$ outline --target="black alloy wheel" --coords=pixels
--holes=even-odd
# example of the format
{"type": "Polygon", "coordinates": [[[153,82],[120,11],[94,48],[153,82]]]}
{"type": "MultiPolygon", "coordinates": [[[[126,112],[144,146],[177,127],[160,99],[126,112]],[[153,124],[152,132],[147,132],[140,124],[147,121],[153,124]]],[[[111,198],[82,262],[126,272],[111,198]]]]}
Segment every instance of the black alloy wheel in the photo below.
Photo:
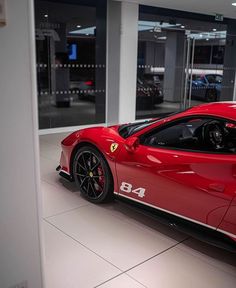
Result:
{"type": "Polygon", "coordinates": [[[80,148],[79,148],[75,156],[73,164],[73,174],[75,181],[76,185],[79,189],[83,196],[88,200],[93,203],[99,203],[106,202],[113,199],[113,181],[109,166],[99,151],[91,146],[85,146],[80,148]]]}

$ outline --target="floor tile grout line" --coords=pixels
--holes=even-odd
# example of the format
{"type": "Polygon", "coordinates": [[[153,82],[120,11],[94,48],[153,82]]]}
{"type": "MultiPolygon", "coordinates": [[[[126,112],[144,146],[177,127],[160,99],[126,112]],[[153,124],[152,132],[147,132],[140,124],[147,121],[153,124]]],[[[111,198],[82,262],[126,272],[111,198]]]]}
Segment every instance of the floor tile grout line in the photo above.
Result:
{"type": "Polygon", "coordinates": [[[132,276],[128,274],[124,273],[124,274],[135,281],[141,285],[146,288],[147,288],[149,287],[143,284],[143,283],[136,279],[132,276]]]}
{"type": "MultiPolygon", "coordinates": [[[[144,210],[139,209],[132,205],[126,203],[117,199],[117,203],[121,203],[125,205],[128,209],[136,213],[143,215],[148,218],[154,220],[155,222],[160,224],[165,227],[169,227],[169,225],[163,223],[156,218],[158,217],[156,217],[150,213],[149,213],[144,210]]],[[[186,233],[180,231],[180,230],[174,228],[170,228],[173,230],[183,234],[187,237],[186,233]]],[[[129,220],[127,220],[122,217],[118,218],[122,220],[126,223],[129,223],[129,220]]],[[[164,235],[167,236],[168,238],[172,238],[172,236],[164,235]]],[[[140,227],[140,225],[138,223],[136,227],[140,227]]],[[[144,223],[140,223],[145,226],[147,225],[144,223]]],[[[152,227],[148,227],[152,230],[154,229],[152,227]]],[[[185,238],[187,239],[183,239],[183,241],[184,241],[189,238],[185,238]]],[[[113,212],[111,210],[111,212],[113,215],[114,216],[113,212]]],[[[161,232],[159,232],[162,234],[165,234],[161,232]]],[[[175,240],[178,242],[180,241],[175,240]]],[[[133,224],[136,225],[136,223],[133,224]]]]}
{"type": "MultiPolygon", "coordinates": [[[[156,216],[152,216],[147,213],[146,213],[143,211],[136,209],[133,207],[127,204],[128,208],[137,213],[142,214],[147,217],[152,218],[150,219],[155,220],[159,221],[154,217],[156,216]]],[[[88,205],[84,205],[76,207],[67,211],[50,216],[46,217],[44,217],[45,219],[63,214],[70,211],[75,210],[81,207],[85,207],[91,204],[89,202],[88,205]]],[[[129,221],[128,221],[122,217],[118,215],[119,216],[115,215],[115,213],[113,211],[109,210],[112,216],[114,216],[126,224],[129,224],[129,221]]],[[[41,182],[44,182],[51,186],[58,188],[59,186],[58,184],[50,183],[50,182],[46,180],[41,178],[41,182]]],[[[80,193],[80,191],[69,191],[72,193],[80,193]]],[[[137,228],[141,228],[138,225],[134,224],[137,228]]],[[[160,223],[165,226],[167,225],[163,224],[160,221],[160,223]]],[[[120,201],[117,201],[117,203],[120,203],[120,201]]],[[[121,203],[127,205],[123,202],[121,202],[121,203]]],[[[168,235],[167,237],[169,237],[168,235]]]]}
{"type": "MultiPolygon", "coordinates": [[[[87,205],[80,206],[54,215],[47,217],[43,217],[44,221],[51,225],[59,231],[66,235],[68,237],[75,241],[102,259],[116,268],[121,271],[121,273],[114,277],[115,278],[135,268],[140,265],[141,265],[147,261],[148,261],[157,256],[173,248],[187,240],[191,238],[192,237],[188,237],[182,240],[170,247],[166,249],[143,261],[132,267],[127,270],[123,271],[118,267],[89,248],[85,245],[80,242],[76,239],[71,236],[47,220],[50,218],[58,216],[78,209],[82,207],[84,207],[91,206],[89,202],[87,205]]],[[[49,184],[54,187],[57,187],[57,185],[55,185],[44,180],[42,181],[47,182],[45,183],[49,184]]],[[[95,286],[95,287],[99,287],[101,284],[97,285],[99,286],[95,286]]],[[[108,280],[109,281],[113,279],[113,278],[112,278],[108,280]]],[[[107,281],[104,282],[105,284],[107,281]]],[[[136,279],[135,280],[138,282],[136,279]]]]}
{"type": "Polygon", "coordinates": [[[141,285],[146,288],[149,288],[143,284],[136,279],[132,277],[124,272],[123,272],[119,274],[113,277],[112,277],[109,279],[93,287],[94,288],[100,287],[101,286],[115,279],[120,276],[125,274],[125,275],[141,285]]]}
{"type": "Polygon", "coordinates": [[[62,230],[50,222],[46,219],[43,220],[48,223],[48,224],[52,226],[59,231],[65,235],[69,238],[76,242],[82,246],[86,249],[91,252],[97,256],[101,259],[108,263],[120,271],[123,272],[120,268],[115,265],[100,255],[85,245],[70,235],[66,233],[62,230]]]}
{"type": "Polygon", "coordinates": [[[95,288],[100,287],[102,285],[109,282],[110,281],[124,274],[137,282],[143,286],[146,287],[148,287],[143,284],[136,279],[131,276],[132,275],[126,274],[126,273],[135,268],[139,266],[156,257],[164,253],[173,248],[174,248],[180,244],[184,243],[183,242],[188,240],[192,238],[190,237],[188,237],[184,239],[162,251],[147,259],[137,264],[130,268],[115,276],[103,282],[96,286],[93,287],[95,288]]]}
{"type": "MultiPolygon", "coordinates": [[[[142,214],[147,217],[152,218],[150,219],[158,221],[155,217],[150,214],[144,212],[146,211],[140,211],[142,210],[134,209],[136,208],[129,205],[127,205],[129,209],[130,208],[133,211],[137,213],[142,214]]],[[[50,185],[54,187],[58,187],[59,186],[58,184],[50,183],[49,181],[42,179],[40,180],[44,182],[45,182],[50,185]]],[[[126,220],[121,217],[116,215],[116,217],[117,217],[122,221],[127,224],[128,223],[129,225],[129,221],[126,220]]],[[[89,202],[88,205],[84,205],[76,208],[70,209],[73,210],[77,209],[81,207],[85,207],[91,204],[89,202]]],[[[58,216],[57,215],[56,213],[55,215],[47,217],[44,218],[46,219],[54,216],[58,216]]],[[[115,215],[112,210],[110,212],[114,217],[115,215]]],[[[79,193],[79,191],[75,192],[71,191],[73,193],[79,193]]],[[[160,223],[165,226],[167,225],[163,224],[160,221],[160,223]]],[[[189,238],[185,238],[187,239],[183,239],[183,241],[184,241],[189,238]]],[[[117,201],[118,204],[120,201],[117,201]]],[[[126,205],[124,202],[122,202],[120,203],[124,203],[126,205]]],[[[57,214],[60,215],[61,213],[57,214]]],[[[65,214],[67,212],[66,210],[65,214]]],[[[69,209],[68,212],[70,211],[69,209]]],[[[61,212],[63,213],[65,212],[61,212]]],[[[138,228],[138,225],[137,226],[138,228]]]]}
{"type": "MultiPolygon", "coordinates": [[[[46,180],[42,178],[41,177],[41,182],[45,182],[50,185],[54,187],[60,188],[59,187],[61,188],[65,186],[60,186],[56,183],[52,182],[54,183],[47,181],[49,180],[46,180]]],[[[76,192],[73,192],[69,190],[67,190],[73,193],[77,193],[80,191],[76,192]]],[[[59,177],[58,179],[60,179],[59,177]]],[[[55,172],[56,174],[56,171],[55,172]]]]}
{"type": "MultiPolygon", "coordinates": [[[[107,282],[121,275],[125,274],[130,277],[132,278],[130,275],[126,274],[129,271],[133,269],[158,256],[173,248],[187,240],[191,238],[192,237],[187,237],[187,238],[164,250],[147,259],[124,271],[123,271],[117,266],[112,263],[85,245],[70,235],[66,233],[55,225],[50,222],[46,219],[44,219],[44,221],[54,228],[59,231],[66,236],[79,244],[89,251],[97,256],[120,271],[121,271],[121,273],[102,283],[94,287],[98,287],[107,282]]],[[[138,282],[135,278],[134,280],[137,282],[138,282]]],[[[143,285],[144,284],[141,284],[145,287],[147,287],[143,285]]]]}
{"type": "MultiPolygon", "coordinates": [[[[130,209],[135,212],[143,215],[154,220],[158,221],[155,217],[150,214],[144,212],[146,211],[140,211],[142,210],[134,209],[136,208],[129,205],[126,206],[128,206],[128,209],[130,209]]],[[[112,216],[114,216],[126,224],[129,224],[129,221],[128,221],[122,217],[118,215],[118,216],[111,210],[109,210],[112,216]]],[[[46,180],[42,179],[40,180],[43,182],[45,182],[51,186],[58,188],[59,185],[57,184],[51,183],[46,180]]],[[[81,207],[85,207],[92,204],[88,203],[88,205],[79,206],[79,207],[71,209],[71,211],[77,209],[81,207]]],[[[58,215],[56,214],[51,216],[45,217],[45,219],[56,216],[60,215],[61,213],[57,213],[59,214],[58,215]]],[[[113,203],[121,203],[127,205],[124,202],[117,201],[113,203]]],[[[72,193],[80,193],[80,191],[75,191],[77,192],[69,191],[72,193]]],[[[138,228],[140,228],[139,225],[133,224],[138,228]]],[[[70,210],[67,211],[63,212],[62,213],[71,212],[70,211],[70,210]]],[[[159,222],[160,223],[165,226],[167,226],[166,225],[159,222]]],[[[167,237],[169,237],[168,235],[167,237]]]]}
{"type": "MultiPolygon", "coordinates": [[[[229,274],[235,278],[236,278],[235,273],[230,272],[226,271],[219,266],[215,264],[215,260],[214,263],[211,263],[204,258],[204,260],[201,256],[197,255],[193,257],[197,257],[198,259],[199,260],[219,270],[225,273],[229,274]]],[[[219,249],[222,249],[217,247],[218,246],[212,246],[219,249]]],[[[181,251],[181,248],[179,247],[176,248],[181,251]]],[[[196,238],[195,239],[200,241],[202,241],[196,238]]],[[[192,237],[189,238],[192,239],[192,237]]],[[[230,264],[229,264],[229,265],[233,266],[230,264]]],[[[218,259],[217,261],[219,261],[218,259]]]]}
{"type": "MultiPolygon", "coordinates": [[[[45,182],[50,185],[57,188],[61,188],[65,186],[61,186],[56,183],[55,184],[51,182],[50,182],[46,179],[44,177],[44,180],[41,176],[41,182],[45,182]]],[[[79,193],[79,191],[73,191],[67,190],[70,191],[72,193],[79,193]]]]}
{"type": "MultiPolygon", "coordinates": [[[[45,182],[45,183],[50,185],[54,187],[55,188],[60,188],[62,187],[57,184],[54,184],[50,182],[49,181],[42,178],[41,177],[41,182],[45,182]]],[[[74,192],[70,191],[73,193],[78,193],[79,191],[78,192],[74,192]]]]}
{"type": "Polygon", "coordinates": [[[73,208],[72,208],[68,210],[63,211],[50,216],[43,217],[44,220],[50,219],[50,218],[62,215],[63,214],[68,213],[81,208],[84,207],[91,206],[89,202],[88,204],[81,205],[77,207],[73,208]]]}
{"type": "Polygon", "coordinates": [[[190,237],[188,237],[178,242],[162,251],[147,259],[124,271],[124,273],[126,273],[135,268],[158,256],[176,247],[186,241],[192,238],[190,237]]]}
{"type": "MultiPolygon", "coordinates": [[[[79,206],[65,211],[51,215],[52,216],[43,217],[43,219],[47,219],[51,217],[57,216],[71,211],[78,209],[82,207],[91,206],[91,204],[89,203],[85,204],[79,206]]],[[[48,182],[47,180],[41,179],[41,182],[44,182],[49,185],[53,187],[54,188],[58,188],[59,185],[48,182]]],[[[74,191],[69,191],[74,194],[75,193],[80,193],[79,191],[73,192],[74,191]]]]}

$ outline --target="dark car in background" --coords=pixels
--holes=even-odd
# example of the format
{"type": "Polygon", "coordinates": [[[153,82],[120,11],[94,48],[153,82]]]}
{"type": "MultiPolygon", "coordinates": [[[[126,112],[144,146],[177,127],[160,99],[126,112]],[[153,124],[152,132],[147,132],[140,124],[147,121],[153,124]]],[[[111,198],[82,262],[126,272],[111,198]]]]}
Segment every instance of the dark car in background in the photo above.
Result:
{"type": "MultiPolygon", "coordinates": [[[[163,102],[163,94],[161,85],[160,81],[155,78],[155,81],[150,79],[146,79],[143,77],[137,77],[137,89],[136,108],[139,110],[148,110],[154,108],[155,104],[159,104],[163,102]]],[[[78,100],[91,101],[95,101],[96,90],[95,85],[95,80],[91,77],[84,77],[70,82],[70,90],[72,94],[78,95],[78,100]]]]}
{"type": "Polygon", "coordinates": [[[191,92],[192,98],[194,98],[199,99],[208,102],[212,102],[219,101],[222,85],[222,75],[218,74],[207,74],[205,75],[195,75],[193,76],[192,87],[192,94],[191,92]]]}
{"type": "Polygon", "coordinates": [[[155,104],[159,104],[163,102],[163,92],[161,84],[159,81],[154,81],[149,79],[145,79],[145,77],[137,77],[136,107],[137,110],[146,110],[153,109],[155,105],[155,104]]]}
{"type": "Polygon", "coordinates": [[[96,90],[95,86],[95,82],[93,78],[94,77],[81,77],[81,78],[75,81],[70,81],[70,91],[76,93],[78,96],[79,100],[95,101],[95,90],[96,90]]]}

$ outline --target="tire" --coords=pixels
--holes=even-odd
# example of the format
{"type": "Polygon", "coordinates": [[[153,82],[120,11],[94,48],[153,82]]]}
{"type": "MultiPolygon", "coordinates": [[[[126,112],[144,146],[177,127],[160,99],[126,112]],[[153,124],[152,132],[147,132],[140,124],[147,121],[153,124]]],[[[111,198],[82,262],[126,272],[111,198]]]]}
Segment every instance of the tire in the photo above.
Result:
{"type": "Polygon", "coordinates": [[[111,172],[109,167],[106,161],[101,153],[95,148],[91,146],[85,146],[80,148],[79,148],[75,155],[73,163],[73,174],[75,181],[76,185],[80,191],[83,197],[89,201],[96,204],[111,201],[114,195],[113,192],[113,180],[111,172]]]}
{"type": "Polygon", "coordinates": [[[216,91],[213,89],[209,89],[211,90],[207,90],[205,100],[206,98],[206,102],[215,102],[217,98],[216,91]]]}
{"type": "Polygon", "coordinates": [[[69,108],[70,106],[70,101],[57,101],[56,104],[57,107],[60,108],[69,108]]]}
{"type": "Polygon", "coordinates": [[[86,100],[86,98],[84,94],[85,93],[82,93],[78,95],[78,99],[84,101],[82,100],[86,100]]]}

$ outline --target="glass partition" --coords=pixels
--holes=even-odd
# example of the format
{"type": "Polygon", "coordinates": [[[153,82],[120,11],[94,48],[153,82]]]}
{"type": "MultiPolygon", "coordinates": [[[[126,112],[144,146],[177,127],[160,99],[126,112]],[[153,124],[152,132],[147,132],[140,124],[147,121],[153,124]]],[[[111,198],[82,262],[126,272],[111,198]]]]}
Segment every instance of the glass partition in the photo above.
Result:
{"type": "Polygon", "coordinates": [[[187,18],[167,16],[162,13],[153,14],[154,10],[148,13],[144,13],[141,8],[139,17],[138,28],[138,49],[137,72],[136,111],[136,119],[146,118],[150,118],[174,112],[196,105],[209,102],[233,99],[232,86],[232,82],[230,91],[225,97],[225,89],[229,88],[224,79],[225,72],[233,68],[228,67],[229,61],[225,60],[225,55],[230,53],[227,44],[227,39],[229,32],[226,24],[222,23],[191,19],[191,15],[187,18]]]}
{"type": "Polygon", "coordinates": [[[39,128],[41,129],[89,124],[100,123],[105,122],[105,82],[106,60],[106,0],[92,1],[79,1],[65,0],[49,1],[35,0],[36,38],[37,70],[38,94],[39,120],[39,128]]]}

